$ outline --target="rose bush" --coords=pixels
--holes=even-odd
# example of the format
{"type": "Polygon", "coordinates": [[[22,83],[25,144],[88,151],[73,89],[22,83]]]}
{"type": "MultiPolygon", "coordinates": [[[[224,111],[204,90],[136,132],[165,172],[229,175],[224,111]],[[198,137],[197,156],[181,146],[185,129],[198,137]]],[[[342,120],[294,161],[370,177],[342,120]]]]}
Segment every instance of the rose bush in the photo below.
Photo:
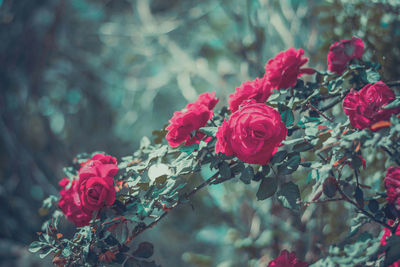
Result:
{"type": "MultiPolygon", "coordinates": [[[[264,77],[244,82],[229,97],[228,106],[213,112],[218,100],[215,92],[201,94],[195,102],[187,104],[183,110],[175,112],[165,130],[152,132],[156,137],[153,142],[147,137],[143,138],[137,151],[118,162],[115,158],[101,154],[78,156],[73,166],[65,169],[66,178],[62,179],[58,206],[62,213],[54,212],[44,226],[45,230],[29,249],[42,255],[55,254],[54,262],[59,265],[88,266],[119,263],[128,266],[158,266],[149,260],[155,248],[148,242],[137,243],[137,236],[154,226],[177,207],[190,201],[190,197],[203,188],[235,179],[259,188],[254,197],[261,201],[269,199],[269,205],[262,206],[268,214],[261,216],[247,204],[241,206],[241,214],[250,223],[241,241],[236,229],[227,233],[227,239],[234,239],[234,249],[246,249],[253,265],[260,254],[270,260],[269,241],[272,235],[260,233],[263,227],[279,227],[288,231],[287,225],[296,223],[301,229],[296,240],[288,240],[286,244],[298,242],[311,247],[310,253],[301,255],[307,262],[298,260],[295,253],[285,250],[267,266],[307,266],[309,262],[316,266],[370,266],[378,264],[397,266],[400,257],[397,253],[400,243],[394,234],[398,233],[400,218],[400,116],[400,100],[389,86],[396,87],[396,83],[385,83],[379,80],[378,65],[360,60],[364,46],[361,40],[354,38],[333,44],[328,54],[329,69],[337,74],[302,67],[308,61],[302,49],[296,50],[292,48],[278,54],[266,64],[264,77]],[[326,204],[331,202],[345,202],[357,212],[342,215],[353,220],[349,233],[342,233],[340,243],[347,245],[327,247],[319,258],[310,256],[321,250],[327,222],[321,217],[319,233],[306,228],[315,224],[311,219],[317,214],[311,205],[326,204]],[[78,227],[73,238],[63,238],[57,223],[63,215],[78,227]],[[369,168],[385,166],[389,166],[385,178],[381,180],[381,168],[374,174],[379,183],[367,176],[364,171],[369,168]],[[373,232],[368,232],[367,222],[386,229],[381,241],[373,232]],[[300,79],[304,73],[315,74],[315,81],[304,81],[300,79]],[[283,224],[272,220],[266,223],[272,217],[286,220],[286,215],[293,223],[283,224]],[[198,173],[204,176],[198,185],[193,185],[198,173]],[[372,151],[379,153],[379,166],[373,162],[375,155],[372,151]],[[387,192],[378,192],[381,182],[385,187],[387,192]],[[359,59],[356,65],[352,65],[352,59],[359,59]],[[289,213],[277,206],[289,209],[289,213]]],[[[58,198],[53,196],[44,201],[43,211],[54,209],[53,203],[58,198]]],[[[229,206],[237,207],[234,202],[244,202],[240,199],[229,198],[229,206]]],[[[234,219],[228,223],[236,225],[234,219]]]]}

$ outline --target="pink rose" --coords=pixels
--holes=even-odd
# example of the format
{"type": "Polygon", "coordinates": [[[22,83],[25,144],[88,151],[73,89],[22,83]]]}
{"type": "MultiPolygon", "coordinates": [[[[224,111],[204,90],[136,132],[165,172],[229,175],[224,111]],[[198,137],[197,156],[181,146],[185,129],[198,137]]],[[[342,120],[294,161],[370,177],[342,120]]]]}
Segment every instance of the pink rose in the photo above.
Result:
{"type": "Polygon", "coordinates": [[[384,184],[386,189],[387,197],[387,201],[392,204],[395,204],[396,208],[400,211],[400,167],[396,167],[392,166],[387,169],[387,172],[384,180],[384,184]]]}
{"type": "Polygon", "coordinates": [[[203,105],[207,107],[208,107],[209,110],[213,110],[214,106],[215,107],[219,100],[216,97],[216,93],[215,91],[211,93],[207,92],[199,95],[198,99],[193,103],[188,104],[187,107],[189,109],[191,107],[199,105],[203,105]]]}
{"type": "MultiPolygon", "coordinates": [[[[384,234],[381,239],[380,242],[381,245],[384,246],[387,244],[387,238],[389,238],[392,234],[390,229],[386,228],[384,228],[384,234]]],[[[398,260],[388,267],[400,267],[400,260],[398,260]]],[[[400,225],[396,228],[395,235],[400,235],[400,225]]],[[[389,221],[389,225],[392,226],[394,222],[390,220],[389,221]]]]}
{"type": "Polygon", "coordinates": [[[280,255],[268,264],[268,267],[307,267],[309,263],[298,261],[295,252],[292,252],[290,254],[287,250],[283,250],[280,255]]]}
{"type": "Polygon", "coordinates": [[[193,103],[188,104],[185,109],[175,112],[172,117],[169,121],[170,125],[165,129],[168,131],[166,138],[170,146],[175,147],[179,146],[184,141],[186,146],[198,143],[204,138],[205,134],[197,130],[206,125],[208,121],[212,118],[213,114],[212,110],[215,106],[218,101],[215,97],[215,92],[212,93],[207,93],[201,94],[197,100],[193,103]]]}
{"type": "Polygon", "coordinates": [[[265,104],[257,103],[252,99],[248,104],[243,106],[231,115],[228,121],[224,121],[216,133],[217,141],[215,148],[216,153],[221,152],[228,156],[233,155],[245,162],[253,164],[267,164],[287,135],[287,129],[282,121],[279,113],[271,107],[265,104]]]}
{"type": "Polygon", "coordinates": [[[304,49],[298,49],[297,52],[294,48],[290,48],[287,50],[279,53],[272,59],[268,61],[265,67],[265,77],[268,81],[273,89],[279,89],[293,87],[297,83],[297,79],[304,74],[313,74],[314,70],[310,68],[300,68],[307,63],[308,59],[309,58],[303,57],[304,53],[304,49]]]}
{"type": "Polygon", "coordinates": [[[395,99],[395,94],[388,86],[381,81],[374,84],[368,84],[359,91],[351,90],[344,99],[343,104],[343,108],[346,115],[348,116],[353,127],[360,129],[369,128],[377,122],[387,120],[390,118],[391,114],[400,112],[400,107],[389,109],[382,109],[385,105],[391,102],[395,99]]]}
{"type": "Polygon", "coordinates": [[[242,102],[246,100],[253,99],[258,103],[264,103],[270,96],[272,91],[267,79],[264,77],[262,78],[257,78],[252,81],[247,81],[243,83],[238,87],[236,88],[236,92],[230,95],[228,101],[230,110],[233,112],[237,111],[242,102]]]}
{"type": "Polygon", "coordinates": [[[83,163],[80,164],[81,166],[82,167],[94,160],[97,160],[105,164],[117,164],[116,158],[109,155],[97,154],[96,154],[90,159],[89,159],[83,163]]]}
{"type": "Polygon", "coordinates": [[[112,161],[110,161],[114,163],[108,163],[104,164],[101,160],[95,160],[94,161],[92,157],[92,161],[82,167],[79,171],[79,179],[77,185],[77,190],[79,194],[79,198],[81,202],[82,208],[87,211],[93,211],[98,210],[105,206],[110,206],[114,203],[115,199],[115,193],[114,182],[113,178],[118,171],[117,165],[112,161]]]}
{"type": "Polygon", "coordinates": [[[69,181],[65,176],[58,184],[64,188],[59,192],[61,196],[58,203],[61,210],[65,215],[67,219],[73,222],[77,227],[81,227],[89,224],[90,220],[91,220],[92,216],[91,212],[87,212],[81,209],[81,204],[79,199],[79,195],[76,189],[76,181],[72,181],[72,186],[68,189],[65,188],[68,185],[69,181]]]}
{"type": "Polygon", "coordinates": [[[361,39],[353,36],[351,40],[341,40],[340,42],[336,42],[330,46],[328,54],[328,69],[332,72],[339,74],[342,74],[345,70],[349,61],[353,59],[360,59],[364,51],[364,44],[361,39]]]}

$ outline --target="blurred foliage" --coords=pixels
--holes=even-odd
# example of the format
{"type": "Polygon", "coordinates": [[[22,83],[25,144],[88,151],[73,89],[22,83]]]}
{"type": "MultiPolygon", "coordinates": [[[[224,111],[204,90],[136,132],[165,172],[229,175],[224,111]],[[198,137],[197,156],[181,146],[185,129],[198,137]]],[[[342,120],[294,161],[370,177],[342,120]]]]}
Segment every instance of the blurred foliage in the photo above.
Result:
{"type": "MultiPolygon", "coordinates": [[[[332,0],[328,1],[272,0],[225,0],[219,1],[167,0],[0,0],[0,87],[0,216],[0,258],[3,266],[27,266],[34,263],[22,248],[34,239],[45,214],[39,212],[41,201],[45,196],[58,193],[57,183],[62,177],[61,169],[77,154],[84,151],[102,150],[119,157],[126,155],[138,147],[141,137],[163,127],[174,112],[203,92],[216,90],[223,103],[238,84],[263,73],[263,64],[278,52],[292,46],[304,49],[314,65],[326,70],[326,56],[329,45],[335,41],[356,35],[366,42],[367,56],[383,65],[384,81],[398,80],[400,76],[399,50],[400,46],[400,1],[332,0]]],[[[314,262],[321,253],[320,248],[337,242],[347,235],[343,230],[351,214],[341,214],[341,203],[309,207],[301,218],[269,201],[257,202],[254,188],[239,183],[229,182],[202,192],[193,201],[194,213],[189,206],[179,208],[166,220],[147,234],[155,245],[155,259],[166,266],[244,266],[248,260],[261,258],[266,262],[278,255],[281,249],[296,250],[299,258],[314,262]]],[[[370,170],[380,170],[384,156],[381,152],[369,154],[366,159],[370,170]]],[[[383,173],[376,171],[367,176],[368,184],[380,188],[383,173]]],[[[305,183],[305,173],[294,177],[300,185],[305,183]]]]}

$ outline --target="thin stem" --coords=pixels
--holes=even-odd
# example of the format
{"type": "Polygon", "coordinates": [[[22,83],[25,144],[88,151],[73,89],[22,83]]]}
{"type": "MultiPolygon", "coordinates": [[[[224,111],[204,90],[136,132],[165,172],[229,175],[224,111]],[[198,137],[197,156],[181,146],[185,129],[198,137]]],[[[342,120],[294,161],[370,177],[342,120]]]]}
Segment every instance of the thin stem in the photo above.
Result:
{"type": "MultiPolygon", "coordinates": [[[[383,146],[380,147],[393,159],[393,153],[387,148],[383,146]]],[[[400,165],[400,161],[398,159],[394,159],[395,162],[399,165],[400,165]]]]}
{"type": "Polygon", "coordinates": [[[309,201],[300,202],[298,203],[306,205],[315,204],[321,204],[331,202],[337,201],[341,201],[345,199],[341,198],[328,198],[330,199],[319,200],[309,201]]]}
{"type": "Polygon", "coordinates": [[[392,229],[393,227],[383,221],[381,221],[377,219],[371,214],[361,207],[347,196],[343,191],[340,186],[338,186],[338,190],[339,192],[342,196],[344,201],[346,201],[354,206],[363,214],[368,217],[372,220],[379,224],[380,224],[389,229],[392,231],[392,229]]]}
{"type": "Polygon", "coordinates": [[[333,120],[325,115],[324,113],[319,110],[310,103],[308,101],[307,106],[309,107],[313,110],[317,112],[320,115],[330,122],[333,122],[333,120]]]}

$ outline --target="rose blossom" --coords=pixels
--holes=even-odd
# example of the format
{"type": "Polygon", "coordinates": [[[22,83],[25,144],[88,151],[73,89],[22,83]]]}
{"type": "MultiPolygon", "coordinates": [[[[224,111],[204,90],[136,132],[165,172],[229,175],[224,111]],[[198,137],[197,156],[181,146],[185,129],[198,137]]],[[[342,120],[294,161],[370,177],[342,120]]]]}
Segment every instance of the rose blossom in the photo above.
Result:
{"type": "Polygon", "coordinates": [[[241,160],[247,163],[256,164],[267,164],[280,145],[287,135],[287,130],[284,124],[281,120],[280,114],[273,108],[265,104],[257,103],[253,100],[251,100],[231,115],[228,121],[224,121],[216,133],[217,141],[215,148],[216,153],[221,152],[228,156],[234,155],[241,160]]]}
{"type": "Polygon", "coordinates": [[[238,110],[241,103],[246,100],[253,99],[259,103],[264,103],[270,96],[272,91],[267,79],[264,77],[262,78],[257,78],[251,81],[247,81],[241,84],[240,87],[237,87],[235,93],[231,94],[228,99],[230,111],[234,112],[238,110]]]}
{"type": "MultiPolygon", "coordinates": [[[[384,228],[384,233],[380,241],[380,243],[383,247],[384,246],[387,244],[387,238],[389,238],[392,234],[390,229],[386,228],[384,228]]],[[[400,260],[398,260],[388,267],[400,267],[400,260]]],[[[396,228],[395,235],[400,235],[400,225],[396,228]]],[[[389,221],[389,225],[392,226],[394,222],[390,220],[389,221]]]]}
{"type": "Polygon", "coordinates": [[[309,263],[298,261],[295,252],[292,252],[290,254],[287,250],[283,250],[280,255],[268,264],[268,267],[307,267],[309,263]]]}
{"type": "Polygon", "coordinates": [[[392,204],[395,204],[396,208],[400,211],[400,167],[399,167],[392,166],[387,169],[387,172],[384,181],[385,186],[387,195],[387,201],[392,204]]]}
{"type": "Polygon", "coordinates": [[[295,86],[298,78],[304,74],[313,74],[314,70],[310,68],[300,68],[308,62],[308,58],[302,57],[304,54],[304,50],[302,49],[295,50],[294,48],[290,48],[287,50],[279,53],[272,59],[268,61],[265,67],[265,77],[268,81],[273,89],[278,89],[287,88],[295,86]]]}
{"type": "Polygon", "coordinates": [[[344,99],[343,104],[343,108],[346,115],[348,116],[353,127],[360,129],[369,128],[374,124],[380,121],[388,120],[390,118],[391,114],[400,112],[400,107],[389,109],[382,109],[385,105],[391,102],[395,99],[395,94],[386,84],[381,81],[374,84],[368,84],[359,91],[351,90],[344,99]]]}
{"type": "Polygon", "coordinates": [[[83,167],[87,164],[93,161],[93,160],[97,160],[105,164],[117,164],[116,158],[109,155],[97,154],[96,154],[86,161],[80,164],[82,168],[83,167]]]}
{"type": "Polygon", "coordinates": [[[208,107],[209,110],[211,110],[215,107],[218,102],[218,98],[216,98],[216,93],[215,91],[211,93],[210,92],[206,92],[199,95],[198,99],[193,103],[188,104],[187,107],[188,108],[193,107],[191,106],[203,105],[207,107],[208,107]]]}
{"type": "Polygon", "coordinates": [[[179,146],[181,143],[185,142],[185,145],[191,145],[195,143],[199,143],[202,138],[204,138],[205,134],[197,130],[205,126],[210,119],[212,118],[213,114],[212,110],[215,106],[218,101],[215,97],[215,92],[211,93],[205,93],[200,95],[197,100],[193,103],[188,104],[184,109],[180,111],[174,112],[173,117],[169,121],[170,125],[165,129],[168,131],[166,138],[170,146],[175,147],[179,146]]]}
{"type": "Polygon", "coordinates": [[[361,39],[353,36],[351,40],[341,40],[340,42],[336,42],[330,46],[328,54],[328,69],[332,72],[339,74],[339,75],[343,73],[346,68],[349,61],[353,59],[360,59],[364,51],[364,44],[361,39]]]}
{"type": "Polygon", "coordinates": [[[113,178],[118,171],[118,168],[115,161],[109,158],[106,164],[101,161],[105,159],[96,160],[92,158],[92,161],[84,165],[79,171],[79,179],[77,185],[77,189],[81,203],[83,209],[87,211],[93,211],[101,209],[104,206],[111,206],[115,200],[115,191],[113,178]]]}
{"type": "Polygon", "coordinates": [[[77,227],[81,227],[89,224],[90,220],[91,220],[92,216],[91,212],[87,212],[81,209],[81,205],[78,193],[76,189],[76,181],[72,181],[71,187],[67,190],[66,187],[69,183],[68,179],[64,177],[58,184],[64,188],[60,192],[61,197],[60,198],[58,204],[61,210],[65,215],[67,219],[73,222],[77,227]]]}

